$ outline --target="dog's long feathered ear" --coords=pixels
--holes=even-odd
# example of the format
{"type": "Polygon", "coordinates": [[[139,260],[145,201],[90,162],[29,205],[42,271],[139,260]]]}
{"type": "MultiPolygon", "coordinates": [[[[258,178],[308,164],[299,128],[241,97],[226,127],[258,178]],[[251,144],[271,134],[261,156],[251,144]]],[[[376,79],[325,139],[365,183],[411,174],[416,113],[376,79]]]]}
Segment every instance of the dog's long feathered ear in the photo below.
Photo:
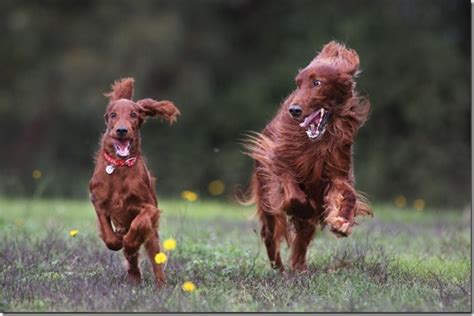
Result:
{"type": "Polygon", "coordinates": [[[111,86],[112,91],[109,92],[104,94],[105,96],[109,98],[110,101],[114,101],[120,99],[127,99],[132,100],[134,89],[134,79],[132,78],[122,78],[124,79],[116,80],[111,86]]]}
{"type": "Polygon", "coordinates": [[[165,100],[161,101],[157,101],[149,98],[143,99],[136,102],[140,108],[140,112],[144,119],[148,117],[155,118],[160,118],[166,120],[171,124],[177,120],[177,116],[181,114],[177,107],[170,101],[165,100]]]}
{"type": "Polygon", "coordinates": [[[359,69],[360,62],[359,57],[356,51],[352,49],[347,48],[344,44],[339,43],[335,41],[331,41],[325,45],[321,51],[316,58],[319,59],[330,60],[331,63],[335,64],[336,67],[339,68],[342,73],[348,74],[352,76],[357,76],[359,69]]]}

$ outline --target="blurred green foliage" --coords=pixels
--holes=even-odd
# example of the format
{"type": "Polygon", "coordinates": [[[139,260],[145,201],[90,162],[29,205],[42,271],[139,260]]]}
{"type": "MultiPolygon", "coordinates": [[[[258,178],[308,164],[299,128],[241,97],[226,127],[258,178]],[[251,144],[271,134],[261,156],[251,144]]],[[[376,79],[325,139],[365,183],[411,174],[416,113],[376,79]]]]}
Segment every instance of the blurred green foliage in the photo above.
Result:
{"type": "Polygon", "coordinates": [[[242,152],[239,141],[247,130],[261,130],[272,117],[283,99],[294,87],[293,79],[299,68],[304,67],[326,42],[335,39],[346,43],[360,53],[363,72],[358,83],[358,88],[370,97],[372,104],[371,117],[356,139],[355,156],[357,186],[373,200],[386,200],[402,194],[409,199],[422,198],[430,205],[466,205],[470,200],[470,4],[466,1],[303,1],[262,1],[242,0],[220,1],[23,1],[3,0],[0,5],[0,61],[2,68],[0,91],[0,125],[3,131],[0,194],[85,197],[100,134],[104,130],[103,115],[107,100],[102,95],[115,79],[127,76],[136,77],[135,96],[174,100],[183,113],[177,124],[171,127],[156,121],[146,123],[143,132],[143,149],[150,168],[158,178],[158,194],[177,196],[181,190],[192,189],[206,196],[208,182],[221,178],[226,184],[226,196],[232,195],[236,184],[247,186],[252,163],[242,152]],[[36,169],[41,171],[41,177],[33,180],[31,172],[36,169]]]}

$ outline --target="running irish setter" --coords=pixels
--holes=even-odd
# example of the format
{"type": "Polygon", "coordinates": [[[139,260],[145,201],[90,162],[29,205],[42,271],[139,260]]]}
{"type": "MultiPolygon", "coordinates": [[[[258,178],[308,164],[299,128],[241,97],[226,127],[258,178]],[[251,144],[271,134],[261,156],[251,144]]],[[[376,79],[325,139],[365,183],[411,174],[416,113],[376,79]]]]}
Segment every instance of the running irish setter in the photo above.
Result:
{"type": "Polygon", "coordinates": [[[357,132],[366,120],[370,107],[369,101],[357,93],[354,81],[359,69],[359,58],[357,52],[333,41],[324,46],[322,50],[304,69],[300,70],[295,79],[297,88],[284,101],[275,117],[261,132],[250,136],[246,144],[249,154],[255,161],[250,187],[249,204],[257,203],[257,213],[261,223],[261,233],[272,267],[283,271],[283,266],[279,250],[281,241],[284,237],[291,248],[291,268],[297,271],[306,271],[306,252],[318,226],[322,228],[329,224],[331,231],[339,237],[350,235],[355,215],[372,215],[372,212],[362,196],[354,190],[354,181],[352,161],[352,146],[357,132]]]}
{"type": "Polygon", "coordinates": [[[175,122],[180,112],[171,101],[157,101],[148,98],[133,102],[134,79],[126,78],[115,82],[112,86],[112,91],[105,95],[110,99],[105,115],[106,130],[102,137],[99,150],[96,156],[96,164],[93,176],[89,183],[90,197],[97,214],[101,238],[109,249],[117,251],[123,248],[124,255],[128,263],[128,276],[130,280],[137,282],[142,278],[138,264],[138,255],[140,246],[144,244],[153,268],[156,284],[162,287],[166,282],[163,267],[154,262],[155,255],[160,252],[160,246],[157,228],[160,215],[160,211],[157,206],[157,199],[154,187],[154,180],[151,176],[141,155],[139,129],[147,118],[161,118],[171,123],[175,122]]]}

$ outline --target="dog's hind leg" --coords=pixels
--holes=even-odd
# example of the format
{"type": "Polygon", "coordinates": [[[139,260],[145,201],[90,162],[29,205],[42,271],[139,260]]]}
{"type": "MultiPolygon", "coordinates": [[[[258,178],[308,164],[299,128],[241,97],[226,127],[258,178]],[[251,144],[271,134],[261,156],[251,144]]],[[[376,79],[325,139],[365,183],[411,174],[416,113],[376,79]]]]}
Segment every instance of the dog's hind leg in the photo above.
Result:
{"type": "Polygon", "coordinates": [[[261,227],[261,236],[264,242],[270,262],[272,268],[282,271],[284,270],[281,258],[280,251],[280,245],[281,239],[285,236],[286,232],[286,219],[281,215],[275,215],[267,212],[259,208],[259,215],[262,226],[261,227]]]}
{"type": "Polygon", "coordinates": [[[273,211],[274,205],[278,205],[278,203],[271,203],[271,201],[279,198],[280,194],[272,194],[268,189],[276,186],[272,185],[268,185],[267,182],[271,181],[267,174],[262,169],[258,169],[253,179],[253,188],[255,199],[257,203],[257,213],[261,224],[260,235],[267,250],[268,259],[272,268],[282,271],[284,270],[282,260],[281,262],[280,247],[281,240],[285,237],[288,239],[287,224],[286,215],[281,212],[277,213],[273,211]]]}
{"type": "Polygon", "coordinates": [[[127,276],[131,283],[139,283],[141,280],[141,273],[139,267],[139,253],[138,251],[134,253],[129,253],[124,250],[124,254],[127,262],[127,276]]]}
{"type": "MultiPolygon", "coordinates": [[[[156,230],[154,230],[154,223],[156,223],[159,216],[159,212],[157,208],[151,204],[142,206],[139,214],[135,217],[130,226],[129,230],[123,239],[124,254],[128,262],[128,276],[133,281],[140,281],[141,276],[138,264],[138,253],[140,246],[151,238],[154,238],[153,235],[156,230]]],[[[153,261],[152,264],[156,264],[153,261]]]]}
{"type": "Polygon", "coordinates": [[[283,271],[284,269],[280,253],[280,244],[283,237],[287,237],[287,223],[286,216],[281,212],[276,214],[274,211],[276,203],[272,205],[271,201],[273,196],[278,197],[282,196],[279,192],[275,191],[270,192],[270,188],[274,188],[276,186],[268,183],[273,181],[270,174],[264,169],[258,161],[256,165],[255,171],[252,177],[252,182],[251,186],[252,190],[252,198],[257,204],[257,212],[261,225],[260,235],[265,245],[270,263],[272,268],[283,271]]]}
{"type": "Polygon", "coordinates": [[[295,232],[295,237],[292,243],[291,264],[292,269],[296,271],[303,271],[307,270],[306,260],[306,256],[307,250],[315,234],[316,230],[316,224],[313,220],[309,220],[299,219],[295,217],[292,217],[291,220],[293,224],[295,232]]]}
{"type": "Polygon", "coordinates": [[[156,286],[160,287],[166,284],[166,280],[163,267],[163,264],[157,264],[154,259],[156,254],[160,252],[160,248],[159,237],[155,228],[151,236],[145,243],[145,248],[147,252],[153,270],[156,286]]]}

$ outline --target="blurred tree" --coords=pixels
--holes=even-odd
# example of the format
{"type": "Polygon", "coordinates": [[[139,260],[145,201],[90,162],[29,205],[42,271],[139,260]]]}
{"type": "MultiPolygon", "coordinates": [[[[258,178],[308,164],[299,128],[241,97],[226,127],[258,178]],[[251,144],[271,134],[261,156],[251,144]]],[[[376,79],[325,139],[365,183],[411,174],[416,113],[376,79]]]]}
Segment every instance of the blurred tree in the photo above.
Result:
{"type": "Polygon", "coordinates": [[[102,95],[115,79],[126,76],[136,77],[136,96],[174,100],[184,114],[173,128],[149,121],[144,127],[143,148],[151,169],[158,178],[158,193],[176,196],[182,189],[191,189],[206,194],[208,183],[216,178],[225,181],[228,196],[234,184],[247,185],[252,161],[241,154],[240,140],[247,130],[261,130],[274,114],[283,98],[294,88],[293,79],[299,68],[304,67],[326,42],[337,39],[356,49],[361,57],[363,73],[357,85],[371,98],[372,115],[356,141],[355,158],[358,187],[375,200],[387,200],[399,195],[424,198],[430,206],[463,205],[470,202],[470,7],[468,2],[459,0],[447,1],[402,0],[392,1],[258,1],[244,0],[222,1],[22,1],[4,0],[0,5],[0,61],[2,68],[0,91],[0,122],[3,132],[0,194],[9,195],[32,195],[42,181],[45,195],[83,197],[87,196],[87,182],[93,167],[92,157],[104,126],[102,117],[107,101],[102,95]],[[43,171],[40,179],[31,179],[34,168],[43,171]]]}

